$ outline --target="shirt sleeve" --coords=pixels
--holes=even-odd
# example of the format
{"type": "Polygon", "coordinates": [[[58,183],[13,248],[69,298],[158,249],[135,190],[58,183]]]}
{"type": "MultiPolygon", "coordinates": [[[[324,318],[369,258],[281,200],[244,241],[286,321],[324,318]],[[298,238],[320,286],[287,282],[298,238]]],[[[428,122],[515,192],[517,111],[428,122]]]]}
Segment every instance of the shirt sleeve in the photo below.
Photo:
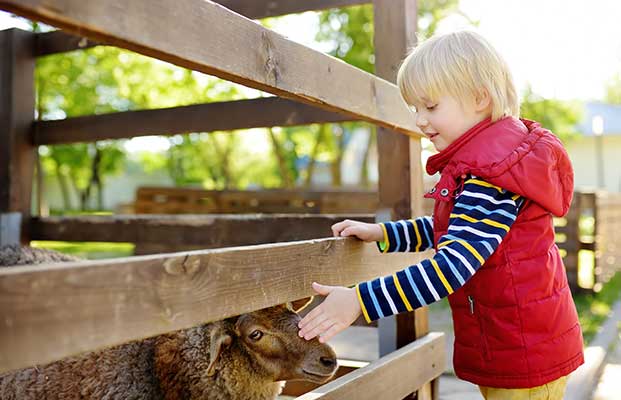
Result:
{"type": "MultiPolygon", "coordinates": [[[[496,250],[510,229],[518,214],[523,198],[471,175],[466,179],[462,192],[457,198],[450,216],[448,230],[439,240],[436,254],[431,258],[387,276],[357,284],[356,289],[363,313],[367,322],[402,312],[410,311],[429,304],[449,295],[462,286],[496,250]]],[[[391,248],[402,249],[404,244],[395,240],[391,248]]],[[[398,238],[405,237],[405,232],[398,238]]]]}
{"type": "Polygon", "coordinates": [[[415,252],[424,251],[433,247],[433,219],[428,216],[413,219],[379,223],[383,231],[383,242],[377,242],[379,250],[384,253],[401,252],[415,252]]]}

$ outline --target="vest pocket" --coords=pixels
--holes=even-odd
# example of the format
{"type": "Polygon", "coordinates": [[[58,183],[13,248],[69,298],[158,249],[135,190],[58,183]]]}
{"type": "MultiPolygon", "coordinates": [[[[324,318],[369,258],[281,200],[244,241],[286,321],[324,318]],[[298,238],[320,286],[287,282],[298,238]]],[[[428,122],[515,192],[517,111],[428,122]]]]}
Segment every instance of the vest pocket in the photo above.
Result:
{"type": "Polygon", "coordinates": [[[488,361],[491,361],[492,359],[487,340],[487,337],[483,320],[480,312],[475,305],[475,298],[471,295],[467,296],[470,312],[478,322],[479,327],[481,335],[481,346],[483,358],[488,361]]]}

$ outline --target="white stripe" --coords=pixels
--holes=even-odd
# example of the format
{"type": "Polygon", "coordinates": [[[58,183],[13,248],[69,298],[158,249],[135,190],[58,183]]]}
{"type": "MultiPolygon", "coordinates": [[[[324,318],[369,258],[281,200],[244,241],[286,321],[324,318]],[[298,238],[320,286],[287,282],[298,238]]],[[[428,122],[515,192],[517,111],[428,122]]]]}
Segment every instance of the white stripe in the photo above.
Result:
{"type": "Polygon", "coordinates": [[[381,277],[380,280],[382,291],[390,307],[393,314],[393,315],[398,314],[398,311],[388,292],[385,284],[384,277],[381,277]]]}
{"type": "Polygon", "coordinates": [[[468,261],[465,257],[457,251],[451,248],[450,249],[449,245],[442,247],[439,251],[447,250],[445,251],[447,251],[459,259],[466,268],[470,271],[471,275],[474,275],[475,271],[471,264],[468,261]]]}
{"type": "Polygon", "coordinates": [[[406,251],[409,252],[411,251],[411,243],[410,239],[407,225],[405,221],[399,221],[402,226],[404,230],[405,238],[406,238],[407,246],[406,251]]]}
{"type": "MultiPolygon", "coordinates": [[[[488,238],[494,239],[499,243],[499,245],[502,240],[501,236],[496,234],[492,234],[478,230],[469,226],[450,226],[448,230],[448,232],[457,231],[467,231],[472,233],[478,236],[488,238]]],[[[467,240],[470,241],[472,240],[467,240]]]]}
{"type": "Polygon", "coordinates": [[[440,297],[431,283],[421,263],[420,262],[417,266],[428,288],[436,301],[440,300],[440,297]]]}
{"type": "Polygon", "coordinates": [[[429,216],[424,216],[426,217],[422,217],[428,221],[432,229],[433,229],[433,218],[429,216]]]}
{"type": "Polygon", "coordinates": [[[515,206],[515,201],[511,200],[512,199],[502,200],[497,200],[494,198],[488,195],[481,193],[473,192],[465,190],[460,194],[460,197],[466,195],[473,197],[487,200],[494,204],[509,204],[515,206]]]}

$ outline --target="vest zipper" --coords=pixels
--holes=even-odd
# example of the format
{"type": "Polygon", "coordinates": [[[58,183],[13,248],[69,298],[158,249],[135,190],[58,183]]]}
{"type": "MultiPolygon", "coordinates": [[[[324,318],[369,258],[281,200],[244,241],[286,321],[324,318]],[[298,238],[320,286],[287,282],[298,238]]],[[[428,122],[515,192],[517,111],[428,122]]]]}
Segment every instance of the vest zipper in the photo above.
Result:
{"type": "Polygon", "coordinates": [[[486,334],[484,328],[483,323],[480,316],[475,314],[475,302],[473,296],[469,295],[467,297],[469,304],[470,308],[470,312],[476,319],[479,325],[481,335],[482,347],[483,357],[487,360],[491,360],[491,356],[489,350],[486,334]]]}
{"type": "Polygon", "coordinates": [[[468,295],[470,296],[467,297],[469,302],[470,308],[470,312],[473,316],[474,314],[474,301],[472,297],[472,296],[468,295]]]}

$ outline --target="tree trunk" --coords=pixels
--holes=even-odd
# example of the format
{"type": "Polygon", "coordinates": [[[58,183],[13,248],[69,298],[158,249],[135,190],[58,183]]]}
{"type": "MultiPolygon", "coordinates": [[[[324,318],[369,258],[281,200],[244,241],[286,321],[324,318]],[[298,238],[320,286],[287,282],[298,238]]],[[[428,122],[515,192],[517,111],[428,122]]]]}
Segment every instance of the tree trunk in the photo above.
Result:
{"type": "Polygon", "coordinates": [[[63,200],[64,210],[70,210],[73,208],[70,195],[68,181],[67,183],[67,178],[61,170],[60,166],[59,166],[58,162],[55,162],[56,166],[55,170],[62,196],[63,200]]]}
{"type": "Polygon", "coordinates": [[[279,170],[283,181],[283,185],[285,188],[289,188],[293,187],[293,184],[290,172],[287,165],[282,146],[279,142],[272,128],[267,128],[271,139],[275,155],[278,161],[279,170]]]}
{"type": "Polygon", "coordinates": [[[316,140],[312,150],[310,158],[304,185],[305,188],[309,188],[312,183],[312,179],[314,172],[316,164],[316,159],[319,153],[322,144],[327,134],[328,125],[323,124],[320,125],[316,136],[316,140]]]}
{"type": "Polygon", "coordinates": [[[375,127],[370,127],[369,137],[364,153],[361,165],[360,181],[360,185],[364,188],[370,188],[369,172],[369,168],[368,164],[370,155],[370,151],[375,141],[377,136],[375,127]]]}
{"type": "Polygon", "coordinates": [[[333,125],[339,130],[336,134],[333,130],[332,138],[336,141],[335,152],[335,156],[331,163],[332,186],[341,188],[342,184],[341,165],[343,157],[344,149],[345,133],[342,127],[337,125],[333,125]]]}

